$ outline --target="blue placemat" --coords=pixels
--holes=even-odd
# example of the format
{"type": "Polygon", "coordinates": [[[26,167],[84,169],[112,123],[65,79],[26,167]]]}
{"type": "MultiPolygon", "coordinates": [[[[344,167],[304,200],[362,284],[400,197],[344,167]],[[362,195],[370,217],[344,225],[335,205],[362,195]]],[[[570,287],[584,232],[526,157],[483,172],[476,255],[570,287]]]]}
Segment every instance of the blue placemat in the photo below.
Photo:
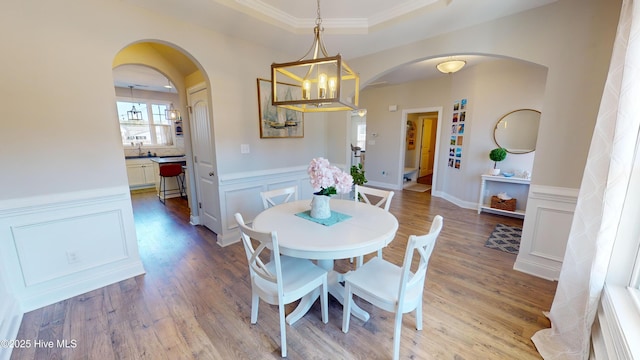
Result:
{"type": "Polygon", "coordinates": [[[331,217],[324,219],[320,219],[314,218],[310,216],[310,210],[300,212],[295,214],[295,215],[308,220],[327,226],[330,226],[348,219],[352,217],[349,215],[333,211],[331,211],[331,217]]]}

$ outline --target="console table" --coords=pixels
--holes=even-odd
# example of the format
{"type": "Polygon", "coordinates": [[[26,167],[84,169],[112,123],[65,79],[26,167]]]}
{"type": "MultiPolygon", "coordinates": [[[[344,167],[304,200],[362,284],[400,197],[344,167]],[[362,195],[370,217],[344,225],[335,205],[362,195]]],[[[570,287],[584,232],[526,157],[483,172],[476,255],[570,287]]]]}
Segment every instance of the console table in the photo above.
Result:
{"type": "Polygon", "coordinates": [[[478,204],[478,214],[482,211],[491,212],[514,217],[524,218],[530,183],[530,179],[519,178],[515,177],[505,177],[501,175],[496,176],[490,175],[481,175],[481,186],[478,204]],[[516,199],[516,211],[510,211],[493,208],[490,205],[492,196],[502,192],[506,192],[510,197],[516,199]]]}

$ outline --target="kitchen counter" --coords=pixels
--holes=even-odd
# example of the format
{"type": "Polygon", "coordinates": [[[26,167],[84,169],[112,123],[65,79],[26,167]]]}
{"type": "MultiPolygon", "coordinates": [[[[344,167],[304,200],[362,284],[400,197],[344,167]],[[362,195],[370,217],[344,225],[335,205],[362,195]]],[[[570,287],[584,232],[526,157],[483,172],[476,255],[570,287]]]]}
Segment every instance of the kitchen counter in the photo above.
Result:
{"type": "Polygon", "coordinates": [[[154,157],[150,158],[150,160],[159,164],[176,163],[180,163],[185,164],[186,162],[186,157],[184,156],[174,156],[172,157],[154,157]]]}
{"type": "Polygon", "coordinates": [[[147,158],[149,159],[158,157],[159,158],[179,157],[183,157],[185,156],[184,154],[176,155],[168,155],[160,156],[154,155],[145,154],[141,155],[125,155],[125,159],[143,159],[147,158]]]}

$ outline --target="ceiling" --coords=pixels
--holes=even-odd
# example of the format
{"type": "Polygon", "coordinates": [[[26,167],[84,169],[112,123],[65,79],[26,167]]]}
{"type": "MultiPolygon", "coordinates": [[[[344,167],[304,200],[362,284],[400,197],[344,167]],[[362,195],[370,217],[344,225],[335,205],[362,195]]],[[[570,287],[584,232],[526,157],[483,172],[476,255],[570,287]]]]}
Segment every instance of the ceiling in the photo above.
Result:
{"type": "MultiPolygon", "coordinates": [[[[346,60],[363,56],[496,19],[552,3],[558,0],[348,0],[325,0],[320,2],[320,15],[324,31],[322,36],[329,55],[342,54],[346,60]]],[[[154,12],[201,26],[232,37],[262,44],[268,47],[299,58],[309,49],[313,39],[313,29],[317,16],[317,1],[310,0],[124,0],[130,3],[154,12]]],[[[434,67],[442,58],[410,64],[382,76],[370,85],[383,84],[388,85],[440,75],[434,67]]],[[[114,70],[115,83],[136,82],[160,90],[167,81],[164,76],[157,77],[152,85],[148,72],[136,80],[131,78],[137,72],[123,68],[114,70]]],[[[471,66],[489,58],[459,54],[454,58],[468,61],[466,66],[471,66]]],[[[274,61],[287,61],[292,60],[284,55],[283,59],[274,59],[274,61]]]]}

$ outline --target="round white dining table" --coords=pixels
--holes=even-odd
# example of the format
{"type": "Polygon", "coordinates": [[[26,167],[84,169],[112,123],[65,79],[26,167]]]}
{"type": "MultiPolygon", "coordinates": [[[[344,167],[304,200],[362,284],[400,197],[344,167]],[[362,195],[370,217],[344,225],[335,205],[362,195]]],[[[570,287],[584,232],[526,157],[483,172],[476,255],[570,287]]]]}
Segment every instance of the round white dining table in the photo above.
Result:
{"type": "MultiPolygon", "coordinates": [[[[344,299],[344,288],[340,283],[344,276],[333,269],[333,260],[355,257],[374,252],[387,245],[394,239],[398,226],[398,222],[394,215],[384,209],[360,202],[337,199],[331,199],[331,210],[351,217],[331,225],[324,225],[296,215],[302,212],[309,211],[311,200],[302,200],[281,204],[265,210],[256,216],[253,222],[253,228],[260,231],[276,231],[278,239],[280,253],[287,256],[317,260],[318,264],[328,271],[328,292],[343,305],[344,299]]],[[[297,308],[287,316],[287,323],[292,324],[304,315],[313,304],[319,295],[317,291],[303,298],[297,308]]],[[[352,302],[352,314],[366,322],[370,315],[352,302]]]]}

